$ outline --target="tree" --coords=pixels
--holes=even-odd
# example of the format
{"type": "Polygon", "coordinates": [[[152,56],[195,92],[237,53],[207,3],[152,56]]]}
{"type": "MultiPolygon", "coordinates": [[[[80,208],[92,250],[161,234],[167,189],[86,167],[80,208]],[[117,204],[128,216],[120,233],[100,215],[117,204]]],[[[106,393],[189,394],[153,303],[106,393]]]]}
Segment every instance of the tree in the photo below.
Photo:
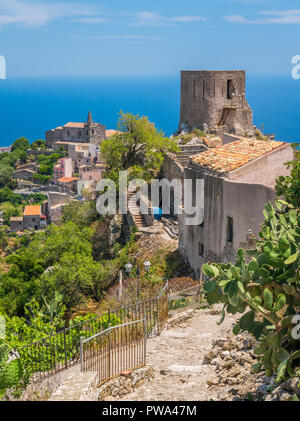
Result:
{"type": "Polygon", "coordinates": [[[0,162],[0,186],[2,187],[6,186],[9,182],[13,174],[14,168],[8,165],[5,165],[1,160],[0,162]]]}
{"type": "Polygon", "coordinates": [[[10,223],[10,218],[19,216],[20,214],[19,208],[15,207],[14,205],[9,202],[5,202],[0,204],[0,211],[4,212],[3,213],[3,218],[6,225],[9,225],[10,223]]]}
{"type": "Polygon", "coordinates": [[[99,216],[96,209],[95,203],[87,201],[83,203],[77,202],[72,202],[66,206],[64,208],[62,212],[62,222],[64,223],[71,222],[75,223],[78,227],[89,227],[99,216]]]}
{"type": "Polygon", "coordinates": [[[4,187],[4,188],[0,190],[0,203],[7,202],[9,202],[15,206],[16,205],[18,205],[22,203],[22,196],[20,195],[14,194],[8,187],[4,187]]]}
{"type": "Polygon", "coordinates": [[[46,148],[46,143],[43,139],[39,139],[35,141],[31,144],[31,148],[35,150],[39,150],[40,149],[45,150],[46,148]]]}
{"type": "Polygon", "coordinates": [[[27,138],[23,137],[18,139],[13,143],[13,144],[11,148],[11,152],[14,152],[15,150],[20,149],[26,151],[29,147],[29,142],[27,138]]]}
{"type": "Polygon", "coordinates": [[[176,151],[177,147],[175,142],[165,137],[164,134],[156,129],[154,123],[151,123],[147,117],[142,117],[128,113],[126,114],[121,111],[118,123],[118,133],[117,133],[101,143],[101,153],[107,164],[109,171],[129,170],[137,174],[145,179],[149,179],[151,175],[148,170],[159,170],[163,161],[165,154],[169,151],[176,151]]]}
{"type": "Polygon", "coordinates": [[[91,240],[93,232],[91,228],[80,228],[70,221],[66,224],[58,227],[53,225],[49,226],[45,232],[35,233],[32,241],[19,248],[16,252],[7,257],[6,262],[10,265],[8,273],[2,274],[0,282],[0,309],[3,308],[7,314],[22,316],[24,313],[24,307],[32,298],[36,298],[40,303],[44,303],[44,298],[49,301],[55,297],[46,295],[39,288],[41,276],[53,266],[58,265],[63,255],[68,252],[77,256],[81,256],[81,260],[88,256],[92,256],[92,247],[91,240]]]}
{"type": "Polygon", "coordinates": [[[54,296],[55,292],[59,292],[62,296],[62,301],[68,311],[69,311],[78,305],[84,303],[88,297],[95,297],[95,292],[100,291],[97,287],[100,281],[100,288],[101,286],[101,266],[99,262],[94,262],[92,256],[85,256],[81,254],[75,254],[66,252],[52,269],[43,275],[41,279],[41,288],[44,294],[48,296],[54,296]]]}

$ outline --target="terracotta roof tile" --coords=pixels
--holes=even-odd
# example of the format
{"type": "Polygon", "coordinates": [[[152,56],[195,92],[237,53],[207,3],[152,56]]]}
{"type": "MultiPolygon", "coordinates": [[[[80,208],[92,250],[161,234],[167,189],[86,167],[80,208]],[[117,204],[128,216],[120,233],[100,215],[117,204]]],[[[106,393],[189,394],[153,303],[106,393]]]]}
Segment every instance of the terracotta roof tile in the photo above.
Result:
{"type": "Polygon", "coordinates": [[[75,177],[61,177],[63,178],[59,178],[58,181],[64,183],[75,181],[79,180],[79,178],[75,177]]]}
{"type": "Polygon", "coordinates": [[[77,122],[70,122],[66,123],[63,127],[78,128],[83,128],[85,127],[85,123],[77,122]]]}
{"type": "Polygon", "coordinates": [[[25,206],[24,212],[24,216],[37,216],[41,215],[41,206],[37,205],[33,205],[29,206],[25,206]]]}
{"type": "Polygon", "coordinates": [[[119,131],[111,129],[108,130],[107,129],[105,134],[107,138],[113,136],[115,134],[120,133],[119,131]]]}
{"type": "Polygon", "coordinates": [[[222,145],[222,139],[219,137],[203,137],[202,139],[204,143],[207,147],[212,148],[222,145]]]}
{"type": "Polygon", "coordinates": [[[195,164],[220,173],[226,173],[238,168],[257,158],[258,158],[286,144],[287,143],[276,141],[265,141],[253,139],[243,138],[242,139],[211,149],[191,157],[191,161],[195,164]]]}

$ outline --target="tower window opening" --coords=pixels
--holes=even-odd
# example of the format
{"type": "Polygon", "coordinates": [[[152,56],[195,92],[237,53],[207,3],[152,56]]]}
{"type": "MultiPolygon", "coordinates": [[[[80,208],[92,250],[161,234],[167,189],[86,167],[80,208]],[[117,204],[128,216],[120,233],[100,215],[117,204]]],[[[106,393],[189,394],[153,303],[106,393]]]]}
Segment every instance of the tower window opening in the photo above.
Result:
{"type": "Polygon", "coordinates": [[[233,80],[227,80],[227,99],[232,99],[234,91],[234,89],[233,80]]]}
{"type": "Polygon", "coordinates": [[[227,219],[227,242],[232,243],[233,243],[233,218],[228,216],[227,219]]]}

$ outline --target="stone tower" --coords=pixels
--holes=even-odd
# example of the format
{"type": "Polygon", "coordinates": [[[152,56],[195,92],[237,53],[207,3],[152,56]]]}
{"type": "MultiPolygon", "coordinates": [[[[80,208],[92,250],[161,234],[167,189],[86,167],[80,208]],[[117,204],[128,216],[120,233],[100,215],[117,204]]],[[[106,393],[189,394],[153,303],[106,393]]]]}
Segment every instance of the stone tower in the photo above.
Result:
{"type": "Polygon", "coordinates": [[[220,130],[238,135],[254,136],[253,117],[253,113],[245,97],[245,71],[181,71],[181,99],[180,122],[180,129],[184,128],[186,125],[190,128],[196,127],[201,129],[205,129],[207,124],[209,130],[220,130]]]}
{"type": "Polygon", "coordinates": [[[87,125],[89,126],[93,124],[93,121],[91,111],[88,112],[87,125]]]}

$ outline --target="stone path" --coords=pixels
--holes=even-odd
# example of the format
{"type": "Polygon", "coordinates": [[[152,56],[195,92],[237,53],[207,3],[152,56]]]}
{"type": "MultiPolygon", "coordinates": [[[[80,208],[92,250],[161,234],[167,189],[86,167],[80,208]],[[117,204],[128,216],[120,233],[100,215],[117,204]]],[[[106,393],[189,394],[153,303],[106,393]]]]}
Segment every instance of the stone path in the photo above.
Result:
{"type": "Polygon", "coordinates": [[[220,319],[220,314],[212,315],[210,310],[196,310],[191,318],[176,326],[165,329],[160,336],[150,339],[147,344],[147,364],[154,368],[154,378],[145,382],[142,386],[118,400],[129,401],[180,401],[220,399],[226,391],[225,389],[214,385],[215,373],[215,367],[211,365],[202,365],[204,355],[211,349],[213,340],[221,339],[232,330],[235,318],[227,316],[223,324],[219,326],[217,323],[220,319]]]}
{"type": "MultiPolygon", "coordinates": [[[[147,379],[141,386],[122,397],[108,397],[107,400],[141,401],[180,401],[221,400],[232,386],[218,386],[219,378],[216,382],[215,366],[211,364],[202,364],[204,356],[212,349],[213,342],[224,338],[232,331],[232,327],[235,323],[236,317],[227,315],[222,325],[216,324],[220,319],[220,311],[212,310],[197,310],[191,309],[179,313],[169,320],[167,325],[160,336],[153,337],[147,341],[147,366],[153,367],[154,375],[151,379],[147,379]]],[[[73,400],[71,401],[90,399],[90,393],[96,380],[96,373],[78,373],[71,375],[57,391],[48,400],[59,401],[73,400]]]]}
{"type": "Polygon", "coordinates": [[[82,397],[92,388],[96,385],[97,377],[97,373],[74,373],[67,378],[63,385],[59,387],[57,391],[53,393],[49,400],[50,401],[76,401],[83,400],[82,397]]]}

